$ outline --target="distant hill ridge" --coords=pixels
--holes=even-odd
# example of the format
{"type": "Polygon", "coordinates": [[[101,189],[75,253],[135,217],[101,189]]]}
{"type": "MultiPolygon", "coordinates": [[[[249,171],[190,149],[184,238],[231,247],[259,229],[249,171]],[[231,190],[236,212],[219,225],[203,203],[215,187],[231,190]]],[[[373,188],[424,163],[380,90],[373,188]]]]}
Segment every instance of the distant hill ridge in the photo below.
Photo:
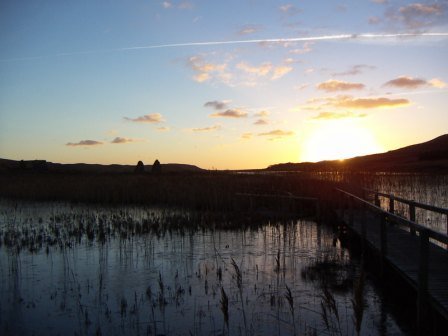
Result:
{"type": "MultiPolygon", "coordinates": [[[[33,160],[19,161],[4,159],[0,159],[0,171],[8,170],[9,171],[20,170],[39,171],[62,172],[85,173],[130,173],[134,172],[136,165],[124,165],[114,164],[108,165],[79,163],[73,164],[64,164],[48,162],[44,160],[33,160]]],[[[163,172],[199,172],[204,170],[194,165],[173,163],[161,164],[163,172]]],[[[153,165],[145,165],[145,171],[150,172],[153,165]]]]}
{"type": "Polygon", "coordinates": [[[322,161],[314,163],[309,162],[297,163],[282,163],[269,166],[266,170],[275,171],[357,171],[386,172],[427,172],[448,173],[448,133],[429,141],[382,153],[356,157],[343,160],[322,161]]]}

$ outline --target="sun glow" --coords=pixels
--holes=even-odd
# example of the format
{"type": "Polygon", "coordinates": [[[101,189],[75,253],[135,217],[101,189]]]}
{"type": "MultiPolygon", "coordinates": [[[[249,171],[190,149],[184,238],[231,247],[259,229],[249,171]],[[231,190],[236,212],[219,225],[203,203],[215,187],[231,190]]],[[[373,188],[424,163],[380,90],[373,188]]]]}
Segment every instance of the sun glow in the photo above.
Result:
{"type": "Polygon", "coordinates": [[[307,161],[314,162],[325,160],[341,160],[357,156],[381,152],[382,149],[369,129],[360,124],[358,120],[331,120],[312,125],[304,135],[301,148],[300,161],[305,162],[307,161]]]}

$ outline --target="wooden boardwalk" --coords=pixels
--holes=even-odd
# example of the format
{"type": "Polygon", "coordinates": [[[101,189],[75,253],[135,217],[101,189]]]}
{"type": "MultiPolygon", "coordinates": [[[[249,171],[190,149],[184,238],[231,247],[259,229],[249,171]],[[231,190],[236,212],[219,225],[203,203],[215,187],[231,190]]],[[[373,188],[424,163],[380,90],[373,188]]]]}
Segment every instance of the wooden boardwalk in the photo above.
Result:
{"type": "MultiPolygon", "coordinates": [[[[434,308],[448,322],[448,236],[417,224],[413,221],[398,216],[343,190],[338,190],[340,197],[340,203],[336,211],[338,216],[355,234],[359,236],[366,245],[380,255],[383,261],[391,267],[417,291],[418,303],[417,301],[419,325],[423,317],[423,312],[428,305],[434,308]]],[[[432,207],[431,211],[437,211],[444,214],[448,214],[448,209],[432,207]]],[[[416,202],[408,201],[411,206],[415,206],[416,202]]],[[[412,208],[410,212],[412,218],[412,208]]]]}

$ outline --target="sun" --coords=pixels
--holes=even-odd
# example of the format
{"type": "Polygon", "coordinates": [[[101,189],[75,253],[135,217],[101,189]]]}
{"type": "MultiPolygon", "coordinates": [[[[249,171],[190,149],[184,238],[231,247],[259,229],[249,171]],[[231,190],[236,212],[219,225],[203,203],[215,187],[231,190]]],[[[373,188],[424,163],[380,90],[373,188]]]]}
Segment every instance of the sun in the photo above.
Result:
{"type": "Polygon", "coordinates": [[[330,120],[314,124],[309,127],[302,138],[301,151],[298,159],[302,162],[315,162],[325,160],[341,160],[357,156],[381,152],[382,148],[377,142],[370,129],[362,125],[356,120],[349,119],[347,120],[330,120]]]}

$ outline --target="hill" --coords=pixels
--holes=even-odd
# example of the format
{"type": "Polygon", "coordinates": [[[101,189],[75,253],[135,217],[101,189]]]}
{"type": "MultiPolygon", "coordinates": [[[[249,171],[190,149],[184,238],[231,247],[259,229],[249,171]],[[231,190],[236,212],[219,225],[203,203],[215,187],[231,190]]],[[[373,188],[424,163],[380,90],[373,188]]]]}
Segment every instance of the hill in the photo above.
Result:
{"type": "MultiPolygon", "coordinates": [[[[35,160],[19,161],[4,159],[0,159],[0,171],[45,171],[59,173],[133,173],[136,167],[132,165],[122,165],[114,164],[110,165],[92,164],[76,163],[78,164],[64,164],[48,162],[44,160],[35,160]]],[[[162,164],[162,171],[167,173],[186,172],[199,172],[204,170],[194,165],[171,163],[166,164],[162,164]]],[[[153,165],[145,165],[145,171],[150,172],[153,165]]]]}
{"type": "Polygon", "coordinates": [[[309,162],[297,163],[286,163],[276,164],[268,167],[267,170],[274,171],[359,171],[382,172],[423,172],[448,173],[448,133],[429,141],[382,153],[356,157],[344,160],[322,161],[314,163],[309,162]]]}

